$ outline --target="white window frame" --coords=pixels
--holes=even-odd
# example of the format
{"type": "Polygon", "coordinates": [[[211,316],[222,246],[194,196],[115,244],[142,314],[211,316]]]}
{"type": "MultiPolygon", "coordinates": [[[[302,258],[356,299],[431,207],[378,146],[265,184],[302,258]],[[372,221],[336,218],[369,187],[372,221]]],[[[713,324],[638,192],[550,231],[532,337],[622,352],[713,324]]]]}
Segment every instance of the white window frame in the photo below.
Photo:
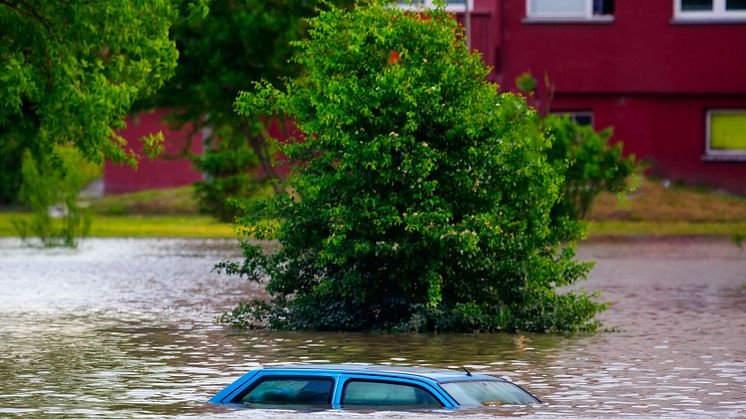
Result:
{"type": "Polygon", "coordinates": [[[719,150],[711,148],[711,123],[713,115],[722,114],[741,114],[746,115],[746,109],[711,109],[706,111],[706,120],[705,129],[706,139],[705,160],[736,160],[741,161],[746,160],[746,148],[735,150],[719,150]]]}
{"type": "MultiPolygon", "coordinates": [[[[397,7],[401,9],[408,10],[422,10],[431,9],[435,7],[435,0],[414,0],[412,4],[408,4],[396,3],[397,7]]],[[[466,0],[465,4],[458,4],[454,5],[446,4],[445,10],[449,12],[460,13],[465,13],[468,11],[474,11],[474,0],[466,0]]]]}
{"type": "Polygon", "coordinates": [[[726,10],[726,0],[713,0],[713,11],[682,11],[682,0],[674,0],[674,18],[678,20],[746,20],[746,10],[740,11],[742,10],[730,11],[726,10]]]}

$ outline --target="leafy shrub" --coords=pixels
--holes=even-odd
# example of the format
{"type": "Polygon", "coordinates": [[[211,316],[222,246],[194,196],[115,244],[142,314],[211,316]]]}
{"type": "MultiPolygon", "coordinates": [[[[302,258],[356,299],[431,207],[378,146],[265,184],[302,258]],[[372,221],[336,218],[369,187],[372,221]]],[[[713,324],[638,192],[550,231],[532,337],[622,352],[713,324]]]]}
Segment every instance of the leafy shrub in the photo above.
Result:
{"type": "Polygon", "coordinates": [[[31,221],[14,220],[13,224],[18,234],[26,242],[33,236],[39,239],[44,246],[49,247],[61,246],[68,247],[77,247],[79,237],[86,237],[91,222],[90,215],[87,210],[79,205],[78,201],[80,192],[84,186],[100,174],[100,166],[88,162],[77,150],[70,148],[59,148],[50,158],[39,161],[35,160],[27,150],[24,154],[22,165],[22,174],[23,180],[19,194],[21,201],[31,207],[33,214],[31,221]],[[50,213],[58,212],[56,217],[50,213]]]}
{"type": "Polygon", "coordinates": [[[610,143],[613,130],[610,127],[597,133],[592,127],[578,124],[567,115],[548,113],[554,93],[554,86],[549,80],[549,74],[544,74],[544,94],[541,99],[537,89],[538,83],[530,72],[524,72],[515,79],[516,88],[524,94],[528,103],[537,108],[543,103],[547,115],[540,121],[546,134],[550,137],[552,144],[547,153],[548,158],[555,168],[565,176],[561,196],[553,210],[553,220],[560,221],[565,217],[578,220],[586,219],[591,209],[594,200],[600,192],[606,191],[621,194],[635,189],[636,176],[633,176],[638,169],[635,156],[623,156],[621,142],[610,143]]]}
{"type": "Polygon", "coordinates": [[[298,62],[309,70],[302,77],[288,82],[284,94],[265,83],[238,97],[236,108],[242,114],[268,114],[284,112],[293,118],[306,140],[283,144],[283,152],[297,165],[287,180],[286,192],[246,209],[239,226],[246,236],[279,241],[279,250],[266,254],[256,242],[244,241],[244,262],[225,262],[218,268],[259,281],[266,279],[271,300],[247,302],[221,318],[236,326],[338,330],[389,329],[419,331],[434,330],[481,331],[512,330],[551,331],[596,329],[595,314],[606,307],[582,292],[557,293],[557,287],[571,285],[584,278],[591,264],[574,261],[573,239],[582,232],[582,223],[561,213],[554,223],[549,216],[561,195],[562,171],[546,160],[551,143],[543,133],[538,114],[518,95],[497,92],[497,87],[484,79],[489,71],[478,56],[467,51],[460,26],[443,10],[413,14],[375,3],[349,12],[330,10],[309,21],[311,40],[302,43],[298,62]],[[560,237],[570,239],[561,246],[560,237]]]}
{"type": "Polygon", "coordinates": [[[624,193],[634,186],[629,183],[630,176],[636,171],[635,156],[623,156],[621,143],[610,145],[609,140],[613,132],[610,128],[599,132],[594,131],[592,127],[580,125],[563,115],[548,115],[543,119],[542,124],[552,139],[552,144],[547,154],[550,162],[559,168],[565,166],[564,173],[565,180],[562,187],[562,193],[553,210],[553,217],[565,216],[574,219],[585,219],[590,212],[594,198],[601,192],[624,193]]]}

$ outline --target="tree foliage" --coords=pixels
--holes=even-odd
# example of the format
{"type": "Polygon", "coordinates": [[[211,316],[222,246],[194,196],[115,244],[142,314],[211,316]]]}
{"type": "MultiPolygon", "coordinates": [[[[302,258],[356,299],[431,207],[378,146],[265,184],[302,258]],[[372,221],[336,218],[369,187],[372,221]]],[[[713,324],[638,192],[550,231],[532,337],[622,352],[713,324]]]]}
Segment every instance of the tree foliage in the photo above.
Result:
{"type": "Polygon", "coordinates": [[[73,145],[89,160],[100,162],[105,158],[135,164],[136,156],[122,149],[124,140],[114,132],[123,126],[123,119],[135,100],[152,93],[172,75],[178,54],[173,41],[169,37],[169,28],[178,14],[171,1],[129,0],[80,0],[66,1],[28,0],[0,0],[0,144],[2,184],[0,202],[12,201],[20,185],[21,157],[24,149],[30,150],[33,159],[44,159],[55,153],[57,145],[73,145]]]}
{"type": "Polygon", "coordinates": [[[605,307],[580,291],[557,293],[557,287],[571,285],[584,278],[591,265],[574,260],[573,241],[561,245],[560,238],[575,238],[582,234],[582,223],[565,215],[551,223],[551,211],[561,197],[563,167],[550,164],[546,155],[552,144],[541,128],[538,114],[519,96],[501,92],[485,78],[489,71],[478,55],[468,52],[458,23],[441,9],[413,14],[376,3],[347,12],[332,9],[310,20],[310,40],[302,43],[297,63],[308,69],[302,77],[287,82],[282,93],[266,83],[238,96],[237,111],[245,115],[288,113],[305,136],[283,146],[284,153],[298,165],[287,181],[285,192],[246,212],[240,223],[245,234],[255,238],[278,240],[278,250],[268,255],[249,241],[244,242],[245,261],[220,265],[227,271],[259,281],[266,278],[271,301],[252,301],[225,315],[223,320],[238,326],[351,330],[371,329],[489,331],[518,329],[536,331],[595,329],[594,315],[605,307]]]}
{"type": "MultiPolygon", "coordinates": [[[[293,77],[300,73],[301,65],[289,61],[296,51],[293,41],[299,40],[305,35],[306,26],[303,18],[313,16],[322,1],[270,0],[214,0],[210,5],[210,13],[203,18],[184,20],[175,26],[174,35],[180,55],[175,75],[154,99],[142,102],[141,107],[163,107],[172,109],[171,121],[177,126],[190,125],[195,132],[207,128],[211,134],[207,149],[202,156],[192,156],[197,167],[207,175],[207,179],[196,186],[202,210],[226,220],[232,220],[236,212],[229,199],[248,196],[254,192],[258,184],[253,172],[259,164],[268,175],[273,176],[272,154],[266,140],[269,121],[258,115],[248,118],[238,116],[232,108],[238,92],[251,86],[254,81],[264,80],[276,84],[286,77],[293,77]]],[[[353,0],[337,0],[325,3],[350,4],[353,0]]]]}

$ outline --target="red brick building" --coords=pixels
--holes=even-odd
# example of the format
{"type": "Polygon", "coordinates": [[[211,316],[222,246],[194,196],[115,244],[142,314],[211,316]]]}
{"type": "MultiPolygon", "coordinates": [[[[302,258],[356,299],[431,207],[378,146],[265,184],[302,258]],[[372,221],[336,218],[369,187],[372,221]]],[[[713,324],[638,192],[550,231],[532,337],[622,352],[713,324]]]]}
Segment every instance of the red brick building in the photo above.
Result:
{"type": "MultiPolygon", "coordinates": [[[[104,169],[104,194],[120,193],[159,188],[166,188],[189,185],[202,179],[202,174],[196,170],[188,159],[167,157],[154,160],[145,157],[140,159],[137,170],[125,165],[117,165],[107,160],[104,169]]],[[[190,152],[197,154],[203,153],[202,133],[192,134],[188,126],[180,131],[168,131],[163,122],[166,111],[160,110],[152,112],[143,112],[134,117],[128,118],[126,128],[118,133],[123,137],[127,139],[129,143],[128,149],[138,152],[142,151],[141,137],[163,131],[167,138],[164,156],[177,156],[188,144],[190,152]]]]}
{"type": "MultiPolygon", "coordinates": [[[[626,152],[648,161],[654,174],[673,180],[715,186],[746,195],[746,0],[450,0],[448,7],[468,29],[471,47],[481,52],[486,63],[495,69],[490,77],[504,89],[514,89],[515,77],[529,71],[539,82],[537,107],[554,112],[567,112],[599,129],[614,126],[616,140],[624,142],[626,152]],[[548,90],[544,84],[545,74],[551,82],[548,90]]],[[[115,186],[124,175],[130,184],[147,181],[149,187],[163,186],[198,179],[198,175],[181,166],[160,167],[160,163],[144,163],[137,174],[106,171],[107,191],[123,191],[131,186],[115,186]]],[[[140,130],[131,124],[124,136],[139,135],[140,130]]],[[[419,0],[427,6],[434,0],[419,0]]]]}
{"type": "Polygon", "coordinates": [[[746,193],[746,0],[469,0],[451,1],[451,8],[460,13],[459,19],[470,24],[471,46],[482,52],[486,63],[494,67],[493,78],[505,89],[513,89],[516,76],[528,71],[539,81],[539,107],[546,107],[549,95],[552,112],[570,112],[590,122],[597,129],[614,126],[616,140],[624,141],[625,151],[648,161],[654,174],[674,180],[717,186],[741,194],[746,193]],[[548,93],[543,81],[546,74],[553,87],[553,95],[548,93]],[[469,6],[469,19],[463,14],[469,6]]]}

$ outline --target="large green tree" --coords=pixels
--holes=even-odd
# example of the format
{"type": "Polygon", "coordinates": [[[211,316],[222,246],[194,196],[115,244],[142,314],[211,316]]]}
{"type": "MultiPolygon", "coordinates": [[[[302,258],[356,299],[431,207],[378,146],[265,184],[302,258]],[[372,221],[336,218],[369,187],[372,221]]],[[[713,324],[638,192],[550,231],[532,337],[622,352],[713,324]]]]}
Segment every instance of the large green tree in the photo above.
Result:
{"type": "Polygon", "coordinates": [[[6,203],[15,199],[20,183],[20,164],[24,149],[28,149],[34,159],[54,157],[56,145],[73,145],[89,160],[100,162],[105,158],[135,164],[136,155],[123,149],[124,140],[114,132],[123,126],[125,116],[135,100],[153,93],[173,74],[178,54],[168,30],[179,15],[173,1],[159,0],[81,0],[59,1],[37,0],[0,0],[0,177],[0,202],[6,203]]]}
{"type": "Polygon", "coordinates": [[[267,289],[273,299],[242,305],[223,319],[239,326],[268,325],[281,328],[439,330],[571,330],[596,328],[594,315],[604,307],[580,291],[560,293],[556,289],[583,279],[590,265],[574,260],[573,241],[582,234],[582,223],[565,214],[553,223],[551,213],[560,198],[565,166],[548,162],[547,153],[551,146],[536,112],[518,95],[498,92],[497,86],[485,80],[489,70],[478,55],[469,52],[458,24],[442,10],[414,14],[376,3],[348,12],[333,9],[311,20],[310,40],[303,43],[297,62],[309,70],[302,77],[287,82],[281,92],[265,83],[239,97],[236,108],[243,114],[289,113],[306,137],[283,146],[283,150],[297,165],[285,192],[264,202],[240,221],[250,237],[278,240],[279,247],[269,255],[251,241],[244,242],[245,261],[221,265],[229,271],[260,281],[268,278],[267,289]]]}
{"type": "MultiPolygon", "coordinates": [[[[236,211],[225,198],[247,196],[259,185],[252,173],[260,164],[266,174],[273,175],[272,156],[266,140],[269,120],[257,115],[250,118],[241,117],[234,112],[234,102],[238,92],[251,86],[252,82],[263,80],[276,83],[285,78],[298,76],[302,66],[290,60],[297,50],[291,42],[299,40],[305,35],[306,27],[304,19],[315,14],[322,0],[214,0],[210,5],[210,13],[203,19],[184,20],[175,26],[174,35],[180,55],[174,76],[154,99],[141,103],[142,107],[166,107],[172,110],[171,121],[178,126],[189,125],[196,132],[208,127],[211,138],[203,156],[192,156],[198,168],[209,176],[197,186],[202,210],[224,219],[232,219],[236,211]]],[[[353,0],[335,0],[322,3],[351,4],[353,0]]]]}

